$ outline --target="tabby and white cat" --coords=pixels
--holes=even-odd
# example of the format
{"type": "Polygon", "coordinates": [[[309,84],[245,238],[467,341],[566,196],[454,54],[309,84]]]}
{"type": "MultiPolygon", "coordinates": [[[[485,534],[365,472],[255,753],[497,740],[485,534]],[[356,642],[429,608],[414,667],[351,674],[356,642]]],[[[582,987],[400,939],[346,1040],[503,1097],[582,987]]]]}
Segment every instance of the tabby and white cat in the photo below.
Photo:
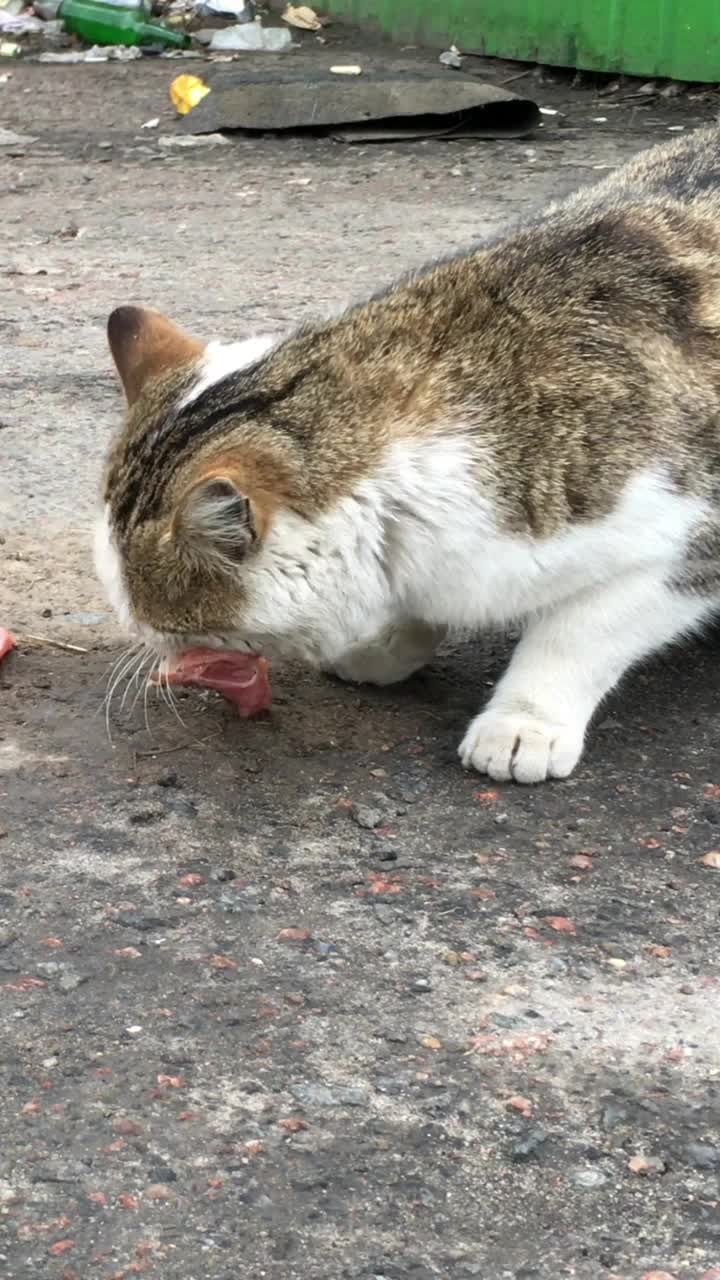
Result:
{"type": "Polygon", "coordinates": [[[570,774],[581,755],[586,728],[598,703],[632,663],[701,625],[720,605],[720,134],[715,126],[645,154],[609,178],[502,236],[407,278],[334,320],[232,345],[196,342],[156,312],[122,306],[109,317],[109,343],[128,398],[127,418],[109,453],[97,543],[97,569],[123,622],[162,654],[200,645],[286,654],[355,681],[383,684],[401,680],[425,664],[445,635],[523,620],[524,634],[487,707],[472,721],[459,748],[462,762],[493,778],[529,783],[570,774]]]}

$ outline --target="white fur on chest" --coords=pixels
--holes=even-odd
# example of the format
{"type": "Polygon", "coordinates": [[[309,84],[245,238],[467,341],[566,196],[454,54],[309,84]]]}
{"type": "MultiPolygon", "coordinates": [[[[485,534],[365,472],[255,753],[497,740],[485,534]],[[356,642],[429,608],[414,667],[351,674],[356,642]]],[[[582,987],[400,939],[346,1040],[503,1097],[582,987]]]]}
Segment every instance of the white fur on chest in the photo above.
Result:
{"type": "Polygon", "coordinates": [[[269,542],[249,574],[249,609],[241,624],[259,639],[312,660],[333,662],[347,646],[369,638],[398,618],[412,618],[471,632],[487,626],[505,624],[602,585],[625,572],[646,568],[671,574],[691,533],[705,514],[702,501],[673,492],[660,471],[639,473],[629,482],[612,514],[592,523],[574,526],[545,541],[501,533],[491,503],[483,494],[471,442],[458,438],[422,441],[402,441],[391,448],[380,472],[359,485],[355,497],[346,499],[311,525],[289,514],[279,516],[269,542]]]}
{"type": "MultiPolygon", "coordinates": [[[[615,510],[595,522],[574,525],[547,539],[502,534],[481,496],[468,494],[459,486],[450,521],[445,525],[443,510],[436,524],[437,534],[422,550],[428,554],[419,591],[407,586],[421,617],[463,628],[506,623],[607,582],[625,571],[665,566],[670,573],[683,552],[690,535],[705,515],[705,505],[700,499],[675,493],[660,470],[635,474],[620,495],[615,510]],[[427,589],[433,583],[428,607],[427,589]]],[[[417,537],[410,532],[409,545],[416,551],[417,537]]]]}

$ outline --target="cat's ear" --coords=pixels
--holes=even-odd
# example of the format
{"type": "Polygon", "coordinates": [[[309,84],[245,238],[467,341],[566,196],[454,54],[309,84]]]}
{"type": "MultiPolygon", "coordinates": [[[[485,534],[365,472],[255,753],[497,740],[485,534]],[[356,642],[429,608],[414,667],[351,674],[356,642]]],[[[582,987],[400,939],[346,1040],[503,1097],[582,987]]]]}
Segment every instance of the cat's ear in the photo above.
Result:
{"type": "Polygon", "coordinates": [[[113,311],[109,318],[107,328],[109,346],[124,388],[129,406],[135,402],[148,382],[199,357],[205,349],[205,344],[187,335],[169,319],[158,312],[136,306],[122,306],[113,311]]]}
{"type": "Polygon", "coordinates": [[[217,474],[195,483],[180,502],[173,523],[172,536],[183,543],[190,552],[201,557],[239,563],[258,539],[258,526],[252,501],[242,493],[233,479],[217,474]]]}

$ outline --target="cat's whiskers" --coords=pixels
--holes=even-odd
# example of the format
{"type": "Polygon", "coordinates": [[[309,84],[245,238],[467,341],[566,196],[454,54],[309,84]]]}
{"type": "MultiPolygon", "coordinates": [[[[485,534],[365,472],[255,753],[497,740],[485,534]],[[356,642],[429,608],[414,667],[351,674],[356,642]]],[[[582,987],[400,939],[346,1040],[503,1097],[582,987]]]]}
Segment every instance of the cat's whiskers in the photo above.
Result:
{"type": "Polygon", "coordinates": [[[113,698],[118,687],[132,669],[139,659],[143,657],[143,646],[135,644],[122,652],[111,668],[107,680],[107,690],[99,711],[105,710],[105,722],[108,739],[112,744],[112,735],[110,725],[110,713],[113,698]]]}
{"type": "Polygon", "coordinates": [[[132,715],[141,687],[140,679],[148,662],[152,660],[154,655],[145,647],[135,666],[134,670],[126,674],[126,687],[121,700],[120,707],[120,711],[123,711],[132,685],[135,685],[137,690],[136,695],[130,707],[129,714],[132,715]]]}
{"type": "Polygon", "coordinates": [[[158,673],[156,683],[158,696],[163,700],[173,713],[179,724],[186,730],[187,727],[178,710],[177,703],[172,691],[172,687],[169,680],[169,659],[163,656],[158,666],[158,673]]]}

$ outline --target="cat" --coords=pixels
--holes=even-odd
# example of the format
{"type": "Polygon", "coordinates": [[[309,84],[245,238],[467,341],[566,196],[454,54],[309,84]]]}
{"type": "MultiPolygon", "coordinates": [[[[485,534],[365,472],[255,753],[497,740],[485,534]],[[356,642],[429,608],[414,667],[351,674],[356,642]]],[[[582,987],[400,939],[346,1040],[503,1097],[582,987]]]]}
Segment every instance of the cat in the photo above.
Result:
{"type": "Polygon", "coordinates": [[[446,636],[522,621],[523,635],[487,706],[472,720],[459,748],[462,764],[496,779],[530,783],[568,776],[579,762],[592,713],[628,668],[657,649],[702,627],[720,605],[720,129],[713,126],[643,154],[607,178],[463,254],[432,264],[330,321],[302,326],[287,336],[204,344],[155,311],[123,305],[108,320],[109,345],[128,400],[125,421],[109,452],[96,543],[97,570],[123,623],[160,654],[200,645],[285,654],[351,681],[390,685],[425,666],[446,636]]]}

